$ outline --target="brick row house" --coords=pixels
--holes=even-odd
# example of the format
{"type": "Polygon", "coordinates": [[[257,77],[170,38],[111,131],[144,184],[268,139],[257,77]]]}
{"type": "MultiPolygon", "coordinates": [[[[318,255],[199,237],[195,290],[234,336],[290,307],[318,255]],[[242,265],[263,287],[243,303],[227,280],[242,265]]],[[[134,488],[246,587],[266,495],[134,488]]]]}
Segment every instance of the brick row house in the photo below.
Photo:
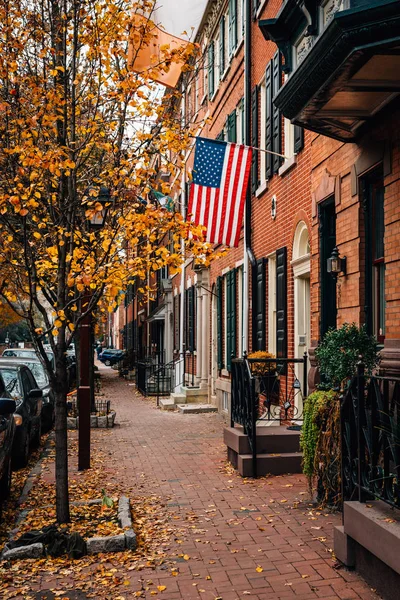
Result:
{"type": "MultiPolygon", "coordinates": [[[[189,256],[182,273],[170,278],[171,288],[159,290],[158,301],[171,307],[166,327],[165,312],[153,317],[142,307],[132,331],[153,323],[145,341],[137,334],[136,345],[157,347],[170,360],[190,355],[185,365],[202,398],[229,413],[231,355],[241,356],[244,350],[267,350],[278,356],[300,357],[308,350],[311,358],[309,382],[312,389],[316,373],[312,350],[328,328],[346,322],[366,323],[382,345],[383,366],[396,368],[399,357],[398,296],[396,289],[398,206],[396,195],[398,138],[396,99],[397,49],[390,48],[385,55],[381,49],[389,43],[377,25],[368,29],[367,42],[376,44],[376,55],[369,51],[347,60],[354,32],[355,10],[373,22],[380,6],[396,15],[396,2],[327,0],[319,2],[225,0],[208,2],[196,37],[203,54],[196,74],[181,78],[185,91],[182,118],[201,123],[201,136],[246,144],[277,153],[254,152],[247,217],[246,249],[244,226],[238,248],[229,250],[208,269],[194,270],[189,256]],[[336,246],[341,257],[347,257],[346,272],[340,272],[336,280],[327,270],[327,260],[336,246]],[[342,40],[329,49],[329,36],[342,40]],[[251,15],[245,32],[245,7],[251,15]],[[319,59],[319,48],[325,51],[324,60],[319,59]]],[[[193,155],[189,157],[176,207],[187,208],[193,155]]],[[[184,382],[181,374],[175,383],[184,382]]],[[[167,271],[160,279],[168,279],[167,271]]]]}

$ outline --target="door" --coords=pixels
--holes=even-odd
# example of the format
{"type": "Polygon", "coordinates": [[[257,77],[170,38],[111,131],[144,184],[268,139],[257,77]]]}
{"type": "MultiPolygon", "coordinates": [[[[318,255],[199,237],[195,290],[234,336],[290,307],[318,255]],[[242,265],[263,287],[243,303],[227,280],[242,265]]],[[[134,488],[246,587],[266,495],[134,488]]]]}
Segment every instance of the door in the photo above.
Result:
{"type": "MultiPolygon", "coordinates": [[[[296,229],[293,246],[292,262],[294,281],[294,357],[302,360],[310,345],[310,316],[311,312],[310,295],[310,254],[309,235],[307,225],[302,220],[298,225],[296,229]]],[[[303,398],[305,391],[303,385],[305,373],[303,364],[299,363],[295,367],[295,375],[300,385],[294,386],[294,401],[295,407],[294,418],[298,417],[301,418],[303,411],[303,398]]],[[[308,373],[308,363],[305,367],[308,373]]]]}
{"type": "Polygon", "coordinates": [[[327,272],[327,261],[336,245],[336,217],[334,196],[323,202],[319,206],[319,223],[320,245],[320,300],[321,304],[320,317],[320,337],[322,338],[329,328],[336,328],[337,309],[336,290],[336,282],[332,275],[327,272]]]}

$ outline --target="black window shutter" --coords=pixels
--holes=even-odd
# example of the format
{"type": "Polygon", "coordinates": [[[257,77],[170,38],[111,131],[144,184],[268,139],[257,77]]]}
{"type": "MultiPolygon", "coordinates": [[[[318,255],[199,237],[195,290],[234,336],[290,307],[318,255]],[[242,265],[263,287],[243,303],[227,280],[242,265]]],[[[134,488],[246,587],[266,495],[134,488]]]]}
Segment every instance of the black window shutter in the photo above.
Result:
{"type": "Polygon", "coordinates": [[[213,96],[214,92],[214,87],[215,89],[214,82],[214,42],[212,41],[209,46],[208,51],[208,95],[210,99],[213,96]]]}
{"type": "MultiPolygon", "coordinates": [[[[286,247],[276,250],[276,325],[277,323],[276,339],[277,357],[287,357],[287,251],[286,247]]],[[[278,365],[280,371],[284,372],[285,369],[278,365]]]]}
{"type": "Polygon", "coordinates": [[[223,130],[217,135],[216,140],[224,141],[224,130],[223,130]]]}
{"type": "MultiPolygon", "coordinates": [[[[281,142],[281,123],[282,119],[280,110],[273,104],[272,109],[272,151],[280,154],[282,153],[281,142]]],[[[282,63],[280,51],[277,51],[272,60],[272,98],[276,95],[281,86],[282,74],[282,63]]],[[[273,173],[277,173],[282,163],[282,159],[280,156],[272,155],[273,173]]]]}
{"type": "Polygon", "coordinates": [[[228,142],[236,143],[237,132],[236,127],[236,110],[234,110],[228,117],[228,142]]]}
{"type": "Polygon", "coordinates": [[[231,371],[231,364],[232,354],[236,355],[236,298],[237,294],[236,277],[236,268],[226,275],[227,287],[227,300],[226,298],[227,310],[226,312],[227,316],[227,334],[226,338],[227,342],[227,370],[231,371]]]}
{"type": "Polygon", "coordinates": [[[217,305],[217,357],[218,369],[222,370],[223,366],[223,277],[217,277],[216,285],[217,305]]]}
{"type": "MultiPolygon", "coordinates": [[[[258,88],[256,85],[253,89],[251,96],[251,143],[254,149],[258,147],[258,88]]],[[[259,182],[258,171],[258,152],[253,150],[252,156],[251,187],[253,195],[258,187],[259,182]]]]}
{"type": "Polygon", "coordinates": [[[304,131],[303,127],[296,125],[294,127],[294,153],[299,153],[302,149],[304,145],[304,131]]]}
{"type": "Polygon", "coordinates": [[[220,29],[219,38],[219,71],[220,79],[222,79],[223,74],[225,70],[225,19],[223,15],[220,21],[219,31],[220,29]]]}
{"type": "MultiPolygon", "coordinates": [[[[272,101],[272,60],[267,64],[265,79],[266,92],[265,96],[266,106],[265,114],[266,118],[265,127],[266,150],[272,151],[272,112],[273,108],[272,101]]],[[[269,153],[266,153],[266,178],[272,177],[273,171],[273,160],[273,155],[269,153]]]]}
{"type": "Polygon", "coordinates": [[[186,321],[187,325],[187,340],[186,349],[192,352],[195,350],[195,331],[194,314],[195,310],[194,306],[195,298],[195,287],[193,286],[186,291],[186,297],[187,305],[186,303],[187,313],[186,321]]]}
{"type": "Polygon", "coordinates": [[[173,305],[174,309],[174,349],[177,350],[179,349],[179,323],[180,319],[179,304],[179,296],[177,295],[175,296],[174,297],[174,301],[173,305]]]}
{"type": "Polygon", "coordinates": [[[197,304],[197,300],[196,287],[192,286],[191,290],[192,298],[192,316],[191,314],[192,322],[192,331],[191,350],[194,351],[196,350],[196,322],[197,304]]]}
{"type": "Polygon", "coordinates": [[[252,309],[253,315],[253,350],[266,350],[266,300],[266,259],[260,258],[253,267],[253,291],[252,295],[253,301],[253,305],[252,309]]]}

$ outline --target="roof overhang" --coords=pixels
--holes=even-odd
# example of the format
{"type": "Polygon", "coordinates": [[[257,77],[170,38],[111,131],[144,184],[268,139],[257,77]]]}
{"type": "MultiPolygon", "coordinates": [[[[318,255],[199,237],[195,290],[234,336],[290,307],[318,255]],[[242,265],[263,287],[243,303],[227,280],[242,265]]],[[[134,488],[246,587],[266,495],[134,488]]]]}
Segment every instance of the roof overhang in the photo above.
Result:
{"type": "Polygon", "coordinates": [[[159,306],[148,316],[147,321],[148,322],[162,321],[165,320],[166,314],[166,306],[167,305],[163,304],[159,306]]]}
{"type": "MultiPolygon", "coordinates": [[[[378,3],[371,1],[347,10],[338,11],[274,99],[274,103],[289,120],[306,128],[343,141],[355,141],[371,120],[389,103],[400,94],[400,2],[396,0],[384,0],[378,3]]],[[[260,26],[266,39],[274,39],[286,57],[290,55],[287,45],[288,39],[283,31],[282,10],[277,19],[260,21],[260,26]]],[[[299,11],[292,3],[292,12],[299,11]]]]}

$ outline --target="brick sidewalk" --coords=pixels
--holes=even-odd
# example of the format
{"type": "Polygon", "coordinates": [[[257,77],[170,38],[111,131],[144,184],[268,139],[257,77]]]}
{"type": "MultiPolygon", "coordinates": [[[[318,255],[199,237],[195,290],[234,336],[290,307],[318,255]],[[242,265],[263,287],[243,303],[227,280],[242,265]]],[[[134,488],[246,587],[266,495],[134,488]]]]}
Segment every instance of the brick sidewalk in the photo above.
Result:
{"type": "Polygon", "coordinates": [[[184,538],[171,553],[171,558],[178,558],[179,575],[175,578],[168,572],[152,573],[152,582],[168,586],[162,597],[169,600],[213,599],[232,600],[248,597],[254,599],[334,599],[377,598],[376,594],[355,574],[345,569],[336,569],[332,554],[332,525],[340,523],[340,516],[318,511],[307,503],[305,478],[297,475],[244,480],[231,471],[225,462],[226,449],[222,441],[223,419],[217,414],[187,416],[157,410],[153,401],[134,394],[132,386],[121,380],[108,368],[101,372],[107,380],[106,391],[117,410],[119,428],[109,440],[122,472],[141,486],[141,492],[165,496],[173,520],[187,525],[184,538]],[[189,561],[175,555],[189,555],[189,561]]]}
{"type": "MultiPolygon", "coordinates": [[[[254,600],[310,600],[314,598],[335,599],[378,599],[377,595],[354,573],[343,568],[337,569],[332,554],[332,525],[340,523],[340,516],[317,510],[307,502],[305,477],[298,475],[242,480],[226,463],[226,449],[222,441],[223,420],[220,415],[214,414],[188,416],[157,410],[153,400],[141,398],[125,380],[119,379],[115,371],[104,367],[101,371],[106,395],[116,410],[118,426],[104,437],[112,463],[118,466],[110,477],[127,483],[142,495],[156,495],[164,498],[171,531],[177,530],[176,539],[164,548],[160,540],[160,549],[167,552],[164,564],[154,569],[144,567],[139,574],[115,556],[107,563],[117,568],[122,578],[129,576],[129,581],[117,591],[95,597],[128,599],[137,597],[160,600],[233,600],[247,598],[254,600]],[[141,585],[139,578],[148,589],[138,596],[141,585]],[[165,590],[157,591],[157,586],[165,586],[165,590]]],[[[47,590],[63,584],[64,576],[51,577],[42,572],[40,589],[47,590]]],[[[95,442],[104,435],[104,430],[95,430],[92,435],[95,442]]],[[[69,578],[80,577],[72,565],[69,578]]]]}

